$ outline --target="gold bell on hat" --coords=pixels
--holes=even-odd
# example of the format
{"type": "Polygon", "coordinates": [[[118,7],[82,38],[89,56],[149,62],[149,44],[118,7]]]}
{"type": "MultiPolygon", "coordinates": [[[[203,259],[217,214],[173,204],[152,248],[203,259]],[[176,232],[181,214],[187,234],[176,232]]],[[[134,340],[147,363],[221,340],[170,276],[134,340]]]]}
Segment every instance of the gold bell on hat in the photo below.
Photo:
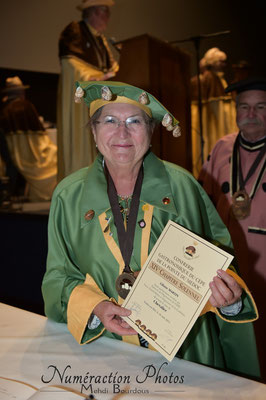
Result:
{"type": "Polygon", "coordinates": [[[143,91],[140,95],[138,99],[139,103],[143,104],[144,105],[150,104],[149,103],[149,99],[147,93],[143,91]]]}
{"type": "Polygon", "coordinates": [[[81,99],[84,95],[84,90],[79,86],[78,86],[75,92],[75,94],[74,99],[75,103],[81,103],[81,99]]]}
{"type": "Polygon", "coordinates": [[[171,126],[173,122],[173,118],[167,113],[166,113],[163,118],[162,121],[162,125],[165,127],[171,126]]]}
{"type": "Polygon", "coordinates": [[[101,96],[103,100],[110,101],[112,100],[112,96],[113,96],[111,91],[107,86],[103,86],[101,89],[101,96]]]}

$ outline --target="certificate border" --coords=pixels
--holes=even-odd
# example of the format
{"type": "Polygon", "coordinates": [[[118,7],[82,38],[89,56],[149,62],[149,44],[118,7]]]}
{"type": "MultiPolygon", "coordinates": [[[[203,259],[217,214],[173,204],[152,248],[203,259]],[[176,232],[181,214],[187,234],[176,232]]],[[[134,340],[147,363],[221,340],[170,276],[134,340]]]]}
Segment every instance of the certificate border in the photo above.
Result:
{"type": "MultiPolygon", "coordinates": [[[[196,240],[213,251],[221,255],[225,260],[223,264],[219,269],[223,269],[230,258],[224,250],[204,239],[198,235],[185,228],[181,225],[169,220],[162,233],[156,242],[146,261],[143,270],[142,268],[143,274],[150,263],[153,256],[161,242],[168,233],[171,226],[177,230],[181,231],[194,240],[196,240]]],[[[188,333],[186,334],[187,327],[191,324],[191,322],[197,313],[200,313],[199,308],[203,308],[206,303],[206,298],[211,291],[210,287],[202,298],[195,311],[186,325],[186,327],[180,335],[178,341],[174,343],[171,351],[164,349],[160,344],[156,342],[156,346],[162,349],[163,353],[169,355],[169,359],[175,351],[175,355],[176,353],[181,346],[185,339],[183,339],[185,334],[188,335],[192,327],[190,329],[188,333]],[[202,307],[202,302],[204,304],[202,307]]],[[[134,294],[134,292],[137,288],[140,280],[138,280],[133,286],[130,292],[130,296],[125,302],[129,301],[130,297],[134,294]]],[[[145,337],[147,335],[139,329],[139,333],[145,337]]],[[[134,324],[135,324],[133,320],[128,316],[127,318],[134,324]]]]}

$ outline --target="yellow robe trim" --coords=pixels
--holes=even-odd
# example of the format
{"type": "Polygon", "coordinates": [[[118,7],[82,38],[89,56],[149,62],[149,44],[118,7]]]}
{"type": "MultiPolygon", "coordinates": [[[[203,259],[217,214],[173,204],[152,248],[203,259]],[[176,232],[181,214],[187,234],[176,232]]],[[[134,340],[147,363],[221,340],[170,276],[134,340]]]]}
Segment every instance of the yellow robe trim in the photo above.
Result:
{"type": "MultiPolygon", "coordinates": [[[[88,322],[90,316],[94,309],[96,305],[105,300],[109,301],[109,297],[104,294],[100,289],[92,277],[88,274],[86,274],[86,278],[84,283],[75,287],[72,292],[69,299],[67,311],[67,322],[68,328],[71,333],[77,341],[81,344],[82,338],[86,329],[88,322]]],[[[95,339],[102,334],[105,329],[105,328],[96,336],[90,340],[85,343],[87,343],[95,339]]]]}
{"type": "Polygon", "coordinates": [[[145,204],[144,211],[144,220],[146,224],[145,229],[144,227],[142,231],[141,248],[141,267],[143,267],[143,266],[146,261],[148,256],[148,252],[150,237],[152,218],[154,206],[149,205],[145,204]]]}
{"type": "Polygon", "coordinates": [[[109,231],[105,232],[104,231],[106,227],[106,220],[107,216],[105,212],[98,216],[99,220],[104,237],[104,238],[109,249],[115,258],[117,262],[119,265],[119,274],[121,274],[124,268],[124,262],[120,249],[111,235],[109,235],[109,231]]]}

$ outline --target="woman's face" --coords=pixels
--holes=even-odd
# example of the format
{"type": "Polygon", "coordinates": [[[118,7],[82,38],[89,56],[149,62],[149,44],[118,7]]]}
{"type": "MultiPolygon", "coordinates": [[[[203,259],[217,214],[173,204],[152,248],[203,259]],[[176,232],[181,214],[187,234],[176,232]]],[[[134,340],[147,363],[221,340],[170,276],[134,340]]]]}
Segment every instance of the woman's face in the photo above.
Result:
{"type": "Polygon", "coordinates": [[[141,109],[134,105],[119,103],[115,104],[109,104],[104,106],[98,119],[93,125],[92,130],[97,147],[104,157],[107,164],[122,166],[128,165],[133,167],[141,161],[149,148],[152,135],[152,130],[145,113],[141,109]]]}

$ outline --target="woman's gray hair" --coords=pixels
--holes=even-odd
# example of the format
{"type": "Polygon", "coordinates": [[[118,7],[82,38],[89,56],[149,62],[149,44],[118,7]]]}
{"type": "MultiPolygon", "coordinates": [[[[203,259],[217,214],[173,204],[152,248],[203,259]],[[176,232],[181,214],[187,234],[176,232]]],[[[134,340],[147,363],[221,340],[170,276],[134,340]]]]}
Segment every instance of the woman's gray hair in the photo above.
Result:
{"type": "Polygon", "coordinates": [[[96,111],[90,118],[88,124],[91,127],[96,125],[96,123],[98,120],[102,112],[104,106],[103,106],[96,110],[96,111]]]}

